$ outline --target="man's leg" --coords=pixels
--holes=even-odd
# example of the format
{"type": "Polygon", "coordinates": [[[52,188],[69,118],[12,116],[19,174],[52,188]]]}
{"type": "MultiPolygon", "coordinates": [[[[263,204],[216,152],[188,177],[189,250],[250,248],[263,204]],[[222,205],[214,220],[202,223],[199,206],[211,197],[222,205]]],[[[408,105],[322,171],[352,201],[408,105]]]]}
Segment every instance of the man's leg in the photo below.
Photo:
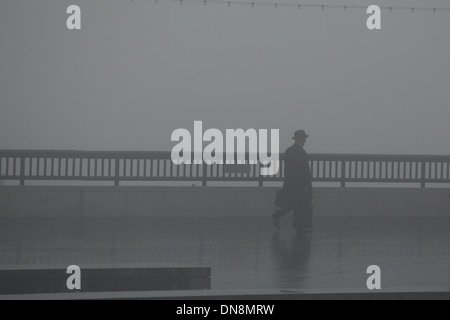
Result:
{"type": "Polygon", "coordinates": [[[308,232],[312,232],[314,229],[312,219],[313,211],[313,207],[314,206],[310,205],[309,206],[305,208],[305,231],[308,232]]]}
{"type": "Polygon", "coordinates": [[[298,234],[303,233],[305,232],[307,221],[305,213],[305,209],[304,206],[299,205],[294,208],[293,217],[293,228],[296,229],[298,234]]]}
{"type": "Polygon", "coordinates": [[[298,231],[296,232],[301,234],[313,231],[312,218],[313,209],[312,204],[312,190],[308,191],[302,191],[299,195],[299,201],[294,209],[294,223],[293,227],[298,231]]]}
{"type": "Polygon", "coordinates": [[[306,225],[305,225],[307,233],[308,232],[312,232],[314,229],[312,219],[313,214],[312,195],[312,188],[308,194],[306,203],[307,205],[305,209],[305,215],[306,225]]]}
{"type": "Polygon", "coordinates": [[[285,215],[289,214],[292,210],[292,208],[288,206],[285,206],[278,210],[273,214],[272,215],[272,221],[274,226],[278,229],[280,228],[279,225],[281,218],[285,215]]]}

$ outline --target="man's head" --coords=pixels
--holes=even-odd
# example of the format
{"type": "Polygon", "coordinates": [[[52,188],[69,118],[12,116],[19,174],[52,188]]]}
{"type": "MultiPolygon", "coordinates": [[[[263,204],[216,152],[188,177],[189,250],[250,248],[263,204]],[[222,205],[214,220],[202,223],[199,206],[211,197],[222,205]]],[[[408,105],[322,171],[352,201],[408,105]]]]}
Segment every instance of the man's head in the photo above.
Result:
{"type": "Polygon", "coordinates": [[[302,148],[305,145],[306,141],[306,139],[310,136],[306,134],[304,130],[299,130],[297,131],[296,131],[294,136],[293,139],[295,140],[296,144],[300,145],[302,148]]]}

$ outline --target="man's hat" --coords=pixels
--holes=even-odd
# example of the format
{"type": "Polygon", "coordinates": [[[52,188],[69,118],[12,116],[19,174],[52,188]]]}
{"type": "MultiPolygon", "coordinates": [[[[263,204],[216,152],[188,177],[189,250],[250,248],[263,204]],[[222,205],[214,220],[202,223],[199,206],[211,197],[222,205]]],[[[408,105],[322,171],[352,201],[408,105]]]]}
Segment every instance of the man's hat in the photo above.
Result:
{"type": "Polygon", "coordinates": [[[300,140],[308,137],[310,136],[306,134],[304,130],[298,130],[297,132],[296,130],[294,137],[292,139],[296,140],[300,140]]]}

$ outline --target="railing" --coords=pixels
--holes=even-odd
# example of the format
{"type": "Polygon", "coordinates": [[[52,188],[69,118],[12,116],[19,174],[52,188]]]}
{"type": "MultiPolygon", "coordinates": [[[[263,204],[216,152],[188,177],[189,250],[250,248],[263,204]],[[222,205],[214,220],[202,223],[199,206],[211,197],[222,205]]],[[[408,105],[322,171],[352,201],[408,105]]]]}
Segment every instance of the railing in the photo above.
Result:
{"type": "MultiPolygon", "coordinates": [[[[276,176],[264,176],[260,175],[261,164],[249,165],[207,165],[203,164],[181,165],[173,164],[170,152],[156,152],[152,151],[134,152],[84,151],[50,151],[0,150],[0,180],[17,180],[22,185],[31,180],[50,181],[60,180],[67,181],[112,181],[117,187],[121,181],[201,181],[203,186],[212,181],[237,181],[258,182],[260,187],[265,182],[283,181],[284,156],[280,154],[280,170],[276,176]]],[[[342,188],[349,182],[418,183],[423,189],[427,183],[450,183],[450,156],[392,155],[317,154],[316,154],[310,154],[309,159],[314,182],[338,182],[342,188]]]]}

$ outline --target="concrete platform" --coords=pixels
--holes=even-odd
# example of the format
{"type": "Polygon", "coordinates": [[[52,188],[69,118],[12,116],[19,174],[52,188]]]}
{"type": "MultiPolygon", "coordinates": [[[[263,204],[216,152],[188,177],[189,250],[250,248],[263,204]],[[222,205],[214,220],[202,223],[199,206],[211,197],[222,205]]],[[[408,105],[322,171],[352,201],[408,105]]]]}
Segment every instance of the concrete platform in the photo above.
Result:
{"type": "MultiPolygon", "coordinates": [[[[201,290],[210,289],[211,268],[174,266],[160,267],[129,266],[125,267],[114,265],[110,267],[82,267],[81,272],[81,289],[77,290],[84,293],[89,292],[153,291],[158,290],[201,290]]],[[[33,294],[70,293],[66,283],[69,276],[64,267],[35,267],[19,266],[0,269],[0,295],[21,294],[33,294]]]]}
{"type": "Polygon", "coordinates": [[[212,291],[206,291],[206,296],[216,290],[242,290],[247,293],[256,290],[286,292],[343,293],[347,292],[370,293],[366,287],[367,267],[374,264],[380,266],[382,273],[382,289],[407,293],[450,291],[450,220],[443,218],[327,218],[314,219],[316,230],[311,236],[297,237],[290,228],[291,218],[282,221],[282,229],[279,233],[273,228],[268,218],[122,218],[57,219],[45,218],[35,219],[24,218],[20,219],[0,219],[0,268],[47,267],[57,265],[63,267],[75,264],[81,267],[93,265],[154,265],[169,264],[210,266],[212,271],[211,285],[212,291]]]}

